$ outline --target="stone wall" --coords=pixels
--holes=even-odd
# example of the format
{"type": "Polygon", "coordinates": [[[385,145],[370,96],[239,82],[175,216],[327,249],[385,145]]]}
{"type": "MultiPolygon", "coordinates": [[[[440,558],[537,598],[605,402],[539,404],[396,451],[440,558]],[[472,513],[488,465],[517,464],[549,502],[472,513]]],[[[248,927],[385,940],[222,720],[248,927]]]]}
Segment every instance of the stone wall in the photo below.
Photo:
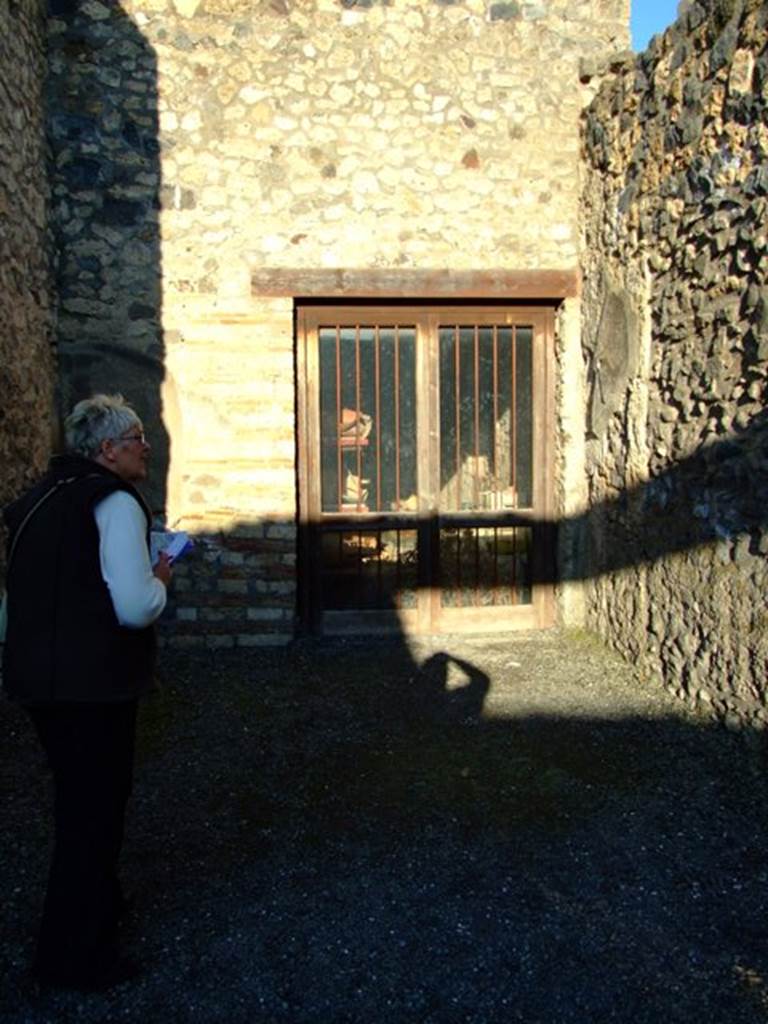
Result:
{"type": "Polygon", "coordinates": [[[604,86],[585,115],[584,287],[582,334],[589,391],[586,463],[591,513],[571,526],[582,540],[582,571],[591,578],[587,614],[590,625],[626,656],[663,677],[668,688],[691,703],[710,708],[730,723],[768,720],[768,631],[765,611],[768,497],[768,432],[765,407],[768,366],[768,255],[765,232],[768,221],[768,7],[759,0],[690,3],[678,22],[604,86]]]}
{"type": "MultiPolygon", "coordinates": [[[[59,344],[67,403],[98,386],[117,386],[137,401],[154,443],[157,472],[152,499],[173,524],[188,527],[200,536],[197,555],[178,571],[177,631],[191,642],[248,643],[292,634],[295,603],[296,488],[294,302],[298,296],[415,295],[426,271],[442,273],[441,297],[452,296],[450,272],[565,270],[576,276],[578,255],[579,117],[596,84],[579,80],[579,61],[620,52],[628,43],[628,0],[517,2],[425,0],[125,0],[121,2],[54,0],[49,34],[51,123],[57,243],[61,253],[59,344]]],[[[579,348],[573,330],[560,346],[579,348]]]]}
{"type": "Polygon", "coordinates": [[[46,220],[47,191],[42,91],[44,76],[44,1],[0,0],[0,466],[0,507],[13,498],[44,468],[51,449],[53,413],[53,370],[51,348],[51,299],[46,220]]]}

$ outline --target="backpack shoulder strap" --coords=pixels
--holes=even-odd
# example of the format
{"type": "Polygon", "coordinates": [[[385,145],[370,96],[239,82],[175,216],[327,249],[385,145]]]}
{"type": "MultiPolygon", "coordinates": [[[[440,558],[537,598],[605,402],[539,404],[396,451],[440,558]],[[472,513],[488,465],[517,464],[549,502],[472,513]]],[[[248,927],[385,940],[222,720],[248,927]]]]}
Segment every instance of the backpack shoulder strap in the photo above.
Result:
{"type": "Polygon", "coordinates": [[[9,551],[6,571],[10,567],[18,542],[23,531],[33,516],[47,500],[55,494],[60,488],[73,482],[78,478],[74,476],[59,480],[41,496],[24,517],[14,535],[9,551]]]}

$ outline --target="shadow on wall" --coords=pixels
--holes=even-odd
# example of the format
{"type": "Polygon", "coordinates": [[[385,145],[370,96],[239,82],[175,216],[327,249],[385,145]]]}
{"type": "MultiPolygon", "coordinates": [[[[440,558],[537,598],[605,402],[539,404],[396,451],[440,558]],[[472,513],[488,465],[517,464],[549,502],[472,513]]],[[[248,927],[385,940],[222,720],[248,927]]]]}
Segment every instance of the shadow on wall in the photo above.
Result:
{"type": "Polygon", "coordinates": [[[556,524],[567,529],[568,563],[555,574],[557,579],[588,579],[633,565],[654,563],[676,553],[725,541],[745,544],[751,554],[768,554],[768,543],[765,534],[768,523],[768,412],[761,412],[745,428],[721,440],[703,445],[697,452],[636,487],[622,490],[616,499],[593,506],[585,513],[556,524]],[[611,546],[606,547],[605,537],[612,537],[611,546]]]}
{"type": "MultiPolygon", "coordinates": [[[[62,411],[95,390],[120,390],[136,404],[154,449],[154,469],[147,493],[151,506],[158,511],[166,506],[171,439],[162,422],[172,400],[165,382],[159,220],[161,204],[176,205],[184,200],[161,181],[156,55],[140,30],[120,5],[85,5],[76,0],[49,0],[49,74],[48,91],[54,233],[58,257],[56,281],[60,300],[58,338],[62,411]]],[[[588,578],[724,539],[747,538],[751,550],[762,550],[768,495],[766,464],[766,414],[761,414],[741,433],[707,446],[659,476],[573,518],[535,524],[537,530],[551,538],[554,527],[562,531],[565,556],[559,566],[542,562],[530,566],[532,583],[588,578]]],[[[265,546],[247,584],[294,576],[283,561],[270,562],[266,537],[265,546]]],[[[233,591],[224,596],[232,611],[244,597],[272,601],[272,596],[233,591]]],[[[210,562],[199,566],[210,583],[210,562]]]]}
{"type": "MultiPolygon", "coordinates": [[[[657,563],[675,554],[726,542],[729,560],[742,547],[753,556],[766,554],[765,528],[768,521],[768,411],[735,436],[709,445],[664,473],[580,515],[553,521],[515,520],[534,526],[533,547],[517,553],[521,561],[515,570],[532,585],[592,579],[636,565],[657,563]],[[540,555],[553,545],[555,531],[563,531],[567,555],[560,567],[540,555]]],[[[403,565],[398,571],[381,560],[381,541],[352,553],[346,564],[337,559],[330,573],[320,563],[322,537],[315,523],[299,530],[299,580],[311,576],[309,588],[300,591],[300,606],[296,609],[296,545],[293,521],[240,523],[233,531],[199,536],[196,551],[178,565],[166,621],[171,632],[196,637],[200,646],[237,633],[240,644],[257,643],[256,637],[289,638],[299,629],[322,629],[320,610],[381,612],[385,615],[372,632],[399,630],[397,611],[413,607],[426,584],[419,564],[403,565]]],[[[497,604],[499,559],[476,556],[470,539],[466,574],[459,586],[446,567],[437,565],[437,581],[443,595],[450,589],[470,606],[497,604]]],[[[350,518],[344,526],[353,539],[356,535],[375,537],[377,527],[350,518]]],[[[437,519],[421,523],[420,529],[437,533],[443,524],[437,519]]],[[[515,604],[518,599],[505,594],[499,602],[515,604]]]]}
{"type": "Polygon", "coordinates": [[[164,347],[162,323],[162,274],[159,226],[161,179],[156,56],[139,29],[119,4],[89,5],[76,0],[48,0],[49,24],[47,97],[53,232],[56,255],[55,284],[59,299],[57,339],[59,368],[59,407],[64,416],[76,402],[97,391],[120,392],[137,408],[152,444],[156,468],[146,494],[154,511],[163,511],[166,501],[170,441],[163,423],[164,347]]]}

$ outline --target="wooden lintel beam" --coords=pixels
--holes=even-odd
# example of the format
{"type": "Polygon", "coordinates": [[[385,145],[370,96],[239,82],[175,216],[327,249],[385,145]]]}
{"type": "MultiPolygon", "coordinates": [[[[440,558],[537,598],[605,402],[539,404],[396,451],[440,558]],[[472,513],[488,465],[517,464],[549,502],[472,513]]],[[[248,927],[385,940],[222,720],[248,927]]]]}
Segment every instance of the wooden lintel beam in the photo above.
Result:
{"type": "Polygon", "coordinates": [[[437,269],[419,270],[257,268],[251,274],[251,292],[254,297],[287,297],[310,300],[323,299],[425,299],[446,300],[450,299],[559,300],[580,295],[580,274],[578,268],[555,270],[511,270],[457,271],[437,269]]]}

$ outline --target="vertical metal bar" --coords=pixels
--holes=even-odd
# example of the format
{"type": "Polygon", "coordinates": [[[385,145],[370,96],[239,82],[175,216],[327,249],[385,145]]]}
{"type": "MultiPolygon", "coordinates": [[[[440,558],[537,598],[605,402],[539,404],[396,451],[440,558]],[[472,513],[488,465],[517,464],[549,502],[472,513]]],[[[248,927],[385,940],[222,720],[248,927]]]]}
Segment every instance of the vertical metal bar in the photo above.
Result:
{"type": "Polygon", "coordinates": [[[398,528],[395,532],[396,540],[396,554],[395,577],[395,593],[396,597],[395,606],[399,609],[402,605],[401,582],[402,577],[401,572],[401,532],[398,528]]]}
{"type": "Polygon", "coordinates": [[[377,593],[377,607],[381,608],[383,604],[382,599],[383,594],[382,587],[382,531],[380,530],[375,533],[376,541],[376,547],[375,551],[376,555],[377,593]]]}
{"type": "Polygon", "coordinates": [[[511,592],[512,604],[515,605],[519,603],[517,579],[518,574],[517,572],[518,558],[517,551],[518,527],[512,527],[512,571],[511,592]]]}
{"type": "Polygon", "coordinates": [[[498,328],[494,324],[493,332],[492,373],[493,407],[492,442],[492,463],[493,485],[492,507],[497,508],[500,502],[498,464],[498,382],[498,328]]]}
{"type": "Polygon", "coordinates": [[[398,325],[395,329],[394,376],[395,418],[395,492],[396,506],[399,511],[401,503],[400,444],[400,329],[398,325]]]}
{"type": "Polygon", "coordinates": [[[480,392],[479,369],[479,326],[475,324],[473,334],[473,371],[474,375],[473,390],[474,418],[473,416],[474,442],[473,506],[476,511],[479,507],[480,471],[479,459],[480,455],[480,392]]]}
{"type": "Polygon", "coordinates": [[[356,603],[359,608],[362,603],[362,596],[363,592],[362,583],[362,532],[359,528],[357,531],[357,566],[356,575],[357,599],[356,603]]]}
{"type": "Polygon", "coordinates": [[[340,531],[335,534],[338,539],[337,571],[336,586],[339,587],[339,580],[343,581],[345,579],[344,570],[344,534],[340,531]]]}
{"type": "Polygon", "coordinates": [[[356,419],[355,446],[357,477],[357,512],[363,511],[362,486],[362,451],[360,433],[360,424],[361,404],[360,400],[361,386],[360,325],[356,323],[355,330],[355,405],[356,419]]]}
{"type": "Polygon", "coordinates": [[[473,599],[472,603],[476,606],[480,604],[480,591],[481,587],[480,578],[480,526],[473,527],[475,556],[475,583],[473,599]]]}
{"type": "Polygon", "coordinates": [[[493,576],[492,599],[492,604],[496,606],[499,587],[498,545],[498,526],[493,526],[493,576]]]}
{"type": "Polygon", "coordinates": [[[456,510],[461,510],[461,437],[460,404],[461,399],[460,388],[460,336],[458,324],[454,328],[454,361],[455,379],[454,383],[455,399],[455,413],[456,435],[455,447],[456,485],[456,510]]]}
{"type": "Polygon", "coordinates": [[[338,324],[335,329],[336,347],[336,424],[337,446],[337,486],[338,512],[342,509],[344,489],[343,473],[344,469],[343,464],[341,428],[342,417],[341,378],[341,354],[340,327],[338,324]]]}
{"type": "Polygon", "coordinates": [[[376,510],[381,512],[382,506],[381,445],[381,378],[380,327],[377,323],[375,330],[374,348],[375,366],[375,414],[374,427],[376,439],[375,463],[376,485],[376,510]]]}
{"type": "Polygon", "coordinates": [[[463,607],[462,581],[461,562],[461,539],[462,537],[461,528],[457,528],[456,539],[457,537],[456,550],[457,554],[456,571],[456,582],[458,606],[463,607]]]}
{"type": "Polygon", "coordinates": [[[510,480],[515,506],[518,504],[517,499],[517,327],[512,329],[510,363],[512,368],[512,393],[510,397],[510,457],[512,461],[512,479],[510,480]]]}

